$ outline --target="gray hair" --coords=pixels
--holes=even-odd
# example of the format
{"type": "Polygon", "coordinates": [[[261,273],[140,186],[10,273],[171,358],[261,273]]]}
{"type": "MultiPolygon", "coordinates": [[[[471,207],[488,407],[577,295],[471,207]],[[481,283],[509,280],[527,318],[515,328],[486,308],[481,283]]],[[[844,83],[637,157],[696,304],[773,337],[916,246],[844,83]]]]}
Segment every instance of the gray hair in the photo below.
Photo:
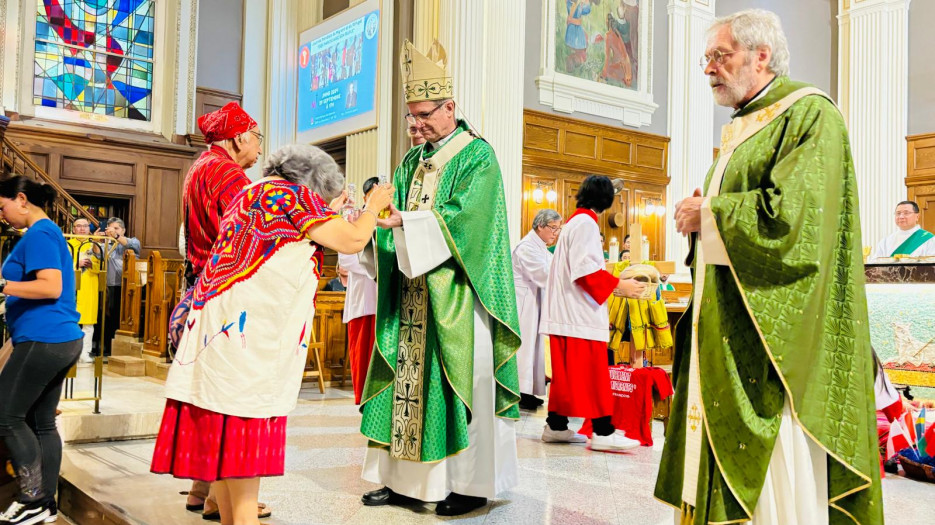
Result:
{"type": "Polygon", "coordinates": [[[552,209],[541,209],[534,217],[532,225],[533,230],[547,226],[551,222],[557,220],[561,220],[561,215],[556,211],[552,209]]]}
{"type": "Polygon", "coordinates": [[[777,76],[785,76],[789,74],[789,66],[790,56],[787,39],[783,31],[779,17],[773,12],[761,9],[749,9],[716,19],[708,30],[709,38],[724,25],[729,25],[731,36],[736,43],[749,50],[754,50],[762,46],[770,48],[771,56],[768,69],[777,76]]]}
{"type": "Polygon", "coordinates": [[[106,226],[110,226],[110,225],[115,223],[123,229],[126,230],[126,226],[124,221],[121,219],[116,217],[112,217],[107,220],[106,225],[106,226]]]}
{"type": "Polygon", "coordinates": [[[345,185],[345,178],[337,164],[332,157],[319,148],[311,145],[295,144],[282,147],[269,155],[264,166],[264,176],[280,176],[293,183],[307,186],[326,201],[330,201],[340,195],[345,185]]]}

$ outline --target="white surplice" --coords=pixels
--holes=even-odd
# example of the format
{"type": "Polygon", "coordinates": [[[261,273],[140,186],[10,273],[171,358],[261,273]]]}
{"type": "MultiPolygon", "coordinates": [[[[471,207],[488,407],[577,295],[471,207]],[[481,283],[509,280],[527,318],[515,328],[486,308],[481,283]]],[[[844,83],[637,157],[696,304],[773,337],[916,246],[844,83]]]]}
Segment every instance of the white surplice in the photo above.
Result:
{"type": "MultiPolygon", "coordinates": [[[[495,381],[493,363],[493,346],[490,328],[490,316],[475,296],[474,301],[474,361],[472,421],[468,426],[469,447],[458,454],[437,462],[425,463],[392,458],[385,448],[367,448],[362,473],[362,479],[387,486],[396,493],[424,501],[441,501],[451,492],[490,499],[518,483],[518,468],[514,422],[495,416],[495,381]]],[[[433,211],[402,212],[404,226],[393,230],[399,268],[405,276],[411,279],[432,270],[452,257],[433,211]]],[[[361,262],[367,266],[369,257],[361,257],[361,262]]]]}
{"type": "Polygon", "coordinates": [[[348,278],[342,322],[346,324],[351,320],[370,315],[374,315],[376,310],[377,285],[375,279],[360,262],[357,254],[342,254],[338,253],[338,264],[348,272],[348,278]]]}
{"type": "Polygon", "coordinates": [[[545,243],[534,230],[528,233],[515,248],[512,254],[512,262],[517,305],[522,342],[517,354],[517,362],[520,392],[535,395],[542,395],[546,394],[545,383],[545,357],[544,352],[546,336],[539,334],[540,310],[548,279],[552,257],[545,243]]]}
{"type": "MultiPolygon", "coordinates": [[[[868,258],[868,262],[873,262],[874,260],[890,258],[894,251],[900,246],[921,227],[917,225],[909,230],[898,230],[885,238],[878,243],[872,253],[868,258]]],[[[935,256],[935,236],[924,243],[910,254],[911,257],[935,256]]]]}

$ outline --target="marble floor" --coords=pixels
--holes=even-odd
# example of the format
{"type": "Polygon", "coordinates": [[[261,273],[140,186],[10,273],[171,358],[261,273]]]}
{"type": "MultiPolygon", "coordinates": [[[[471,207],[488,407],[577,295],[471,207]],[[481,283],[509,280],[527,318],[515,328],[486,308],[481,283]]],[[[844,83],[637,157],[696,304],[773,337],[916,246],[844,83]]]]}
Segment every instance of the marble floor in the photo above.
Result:
{"type": "MultiPolygon", "coordinates": [[[[349,390],[330,388],[324,396],[312,388],[304,388],[289,424],[286,476],[262,480],[261,500],[269,503],[274,511],[270,524],[381,524],[404,525],[447,521],[466,524],[587,524],[652,525],[671,522],[672,510],[652,497],[652,489],[661,453],[662,425],[657,423],[653,430],[656,445],[621,454],[594,453],[579,445],[543,444],[540,439],[546,411],[525,412],[517,425],[520,484],[487,507],[458,518],[438,518],[430,505],[415,508],[363,507],[359,501],[361,493],[378,487],[359,479],[365,444],[358,431],[359,416],[349,390]]],[[[178,493],[188,488],[189,482],[150,474],[148,469],[154,441],[139,440],[67,446],[62,475],[103,504],[111,505],[142,524],[204,524],[199,515],[184,511],[184,497],[178,493]]],[[[886,516],[888,524],[911,525],[931,524],[931,510],[935,509],[935,485],[921,483],[890,475],[884,482],[886,516]]]]}

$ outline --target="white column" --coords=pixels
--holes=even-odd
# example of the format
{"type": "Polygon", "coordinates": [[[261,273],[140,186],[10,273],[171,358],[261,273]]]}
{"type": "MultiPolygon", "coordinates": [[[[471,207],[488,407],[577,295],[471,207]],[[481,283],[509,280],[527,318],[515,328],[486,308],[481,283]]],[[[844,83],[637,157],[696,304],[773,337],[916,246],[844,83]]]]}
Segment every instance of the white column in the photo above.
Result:
{"type": "Polygon", "coordinates": [[[872,246],[894,230],[892,215],[896,203],[905,199],[907,193],[904,181],[906,175],[907,153],[905,140],[908,122],[908,13],[910,0],[839,0],[839,90],[840,104],[848,126],[858,185],[863,246],[872,246]]]}
{"type": "Polygon", "coordinates": [[[413,19],[413,43],[418,50],[423,51],[428,50],[434,39],[438,38],[439,8],[439,0],[415,0],[414,4],[413,19]]]}
{"type": "Polygon", "coordinates": [[[522,138],[523,98],[521,86],[524,80],[524,58],[525,28],[521,21],[525,19],[525,3],[496,0],[441,0],[439,14],[439,39],[448,52],[449,70],[453,78],[454,97],[463,117],[492,145],[499,162],[503,178],[508,218],[508,229],[513,245],[520,239],[522,167],[522,138]]]}
{"type": "Polygon", "coordinates": [[[268,23],[267,27],[268,43],[267,48],[269,57],[265,107],[267,132],[263,150],[268,153],[295,141],[296,61],[298,42],[298,8],[295,0],[268,0],[268,23]]]}
{"type": "MultiPolygon", "coordinates": [[[[32,72],[32,67],[21,66],[22,56],[22,48],[24,37],[22,24],[24,3],[17,0],[0,0],[0,110],[7,108],[14,110],[19,110],[18,89],[21,74],[28,74],[32,72]]],[[[35,9],[35,3],[25,3],[25,7],[35,9]]]]}
{"type": "Polygon", "coordinates": [[[669,20],[668,33],[668,133],[671,139],[669,146],[669,168],[670,182],[667,189],[666,242],[665,260],[675,260],[677,274],[688,273],[684,263],[688,248],[688,240],[675,231],[674,208],[676,202],[691,195],[694,189],[702,186],[707,171],[711,166],[714,145],[711,131],[713,124],[713,98],[705,76],[698,65],[698,61],[704,54],[706,46],[705,32],[714,19],[715,0],[669,0],[668,7],[669,20]]]}
{"type": "MultiPolygon", "coordinates": [[[[257,45],[258,42],[265,44],[268,39],[268,11],[267,0],[244,0],[243,60],[244,68],[242,78],[242,108],[257,121],[261,133],[265,136],[270,136],[266,112],[267,90],[267,80],[271,62],[266,45],[257,45]]],[[[264,142],[263,147],[264,153],[253,167],[245,171],[252,181],[260,178],[265,157],[269,151],[269,142],[264,142]]]]}
{"type": "MultiPolygon", "coordinates": [[[[174,100],[175,108],[173,115],[173,121],[170,126],[162,125],[163,134],[167,136],[175,135],[185,135],[195,130],[195,111],[197,51],[198,1],[193,0],[189,2],[179,2],[178,7],[176,32],[174,36],[176,49],[176,57],[174,96],[169,100],[174,100]]],[[[165,34],[171,35],[173,31],[169,31],[165,34]]]]}

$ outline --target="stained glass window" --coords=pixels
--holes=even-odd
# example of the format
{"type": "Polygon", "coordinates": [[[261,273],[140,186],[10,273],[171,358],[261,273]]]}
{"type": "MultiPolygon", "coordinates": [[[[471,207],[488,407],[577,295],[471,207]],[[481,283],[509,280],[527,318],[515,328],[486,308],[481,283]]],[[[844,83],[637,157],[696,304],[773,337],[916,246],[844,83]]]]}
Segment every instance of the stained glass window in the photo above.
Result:
{"type": "Polygon", "coordinates": [[[67,109],[144,121],[151,121],[152,109],[154,23],[154,0],[37,0],[35,52],[34,105],[67,109]]]}

